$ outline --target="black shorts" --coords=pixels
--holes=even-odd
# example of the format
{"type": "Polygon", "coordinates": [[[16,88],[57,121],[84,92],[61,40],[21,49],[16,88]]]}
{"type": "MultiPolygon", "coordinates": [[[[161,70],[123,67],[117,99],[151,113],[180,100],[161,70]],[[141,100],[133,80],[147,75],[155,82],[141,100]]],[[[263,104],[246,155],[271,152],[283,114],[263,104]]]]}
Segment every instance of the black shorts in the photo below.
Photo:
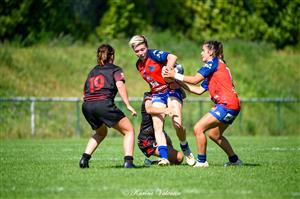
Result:
{"type": "MultiPolygon", "coordinates": [[[[142,132],[140,132],[138,136],[138,144],[139,148],[146,157],[149,157],[154,154],[157,147],[157,142],[156,142],[154,134],[146,134],[142,132]]],[[[172,146],[172,143],[170,137],[164,132],[165,135],[167,140],[167,144],[168,146],[172,146]]]]}
{"type": "Polygon", "coordinates": [[[97,129],[102,126],[103,122],[106,126],[111,127],[116,124],[123,118],[125,117],[124,113],[115,105],[113,101],[107,100],[103,100],[101,101],[87,101],[82,104],[82,111],[86,119],[91,126],[93,130],[97,129]]]}

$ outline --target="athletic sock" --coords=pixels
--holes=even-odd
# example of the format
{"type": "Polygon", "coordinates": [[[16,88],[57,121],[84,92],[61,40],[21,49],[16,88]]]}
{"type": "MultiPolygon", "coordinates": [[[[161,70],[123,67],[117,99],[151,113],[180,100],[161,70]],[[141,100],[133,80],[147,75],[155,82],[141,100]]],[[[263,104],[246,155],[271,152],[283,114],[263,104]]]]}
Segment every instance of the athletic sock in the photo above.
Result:
{"type": "Polygon", "coordinates": [[[86,153],[84,153],[83,152],[82,157],[88,160],[91,158],[91,155],[86,153]]]}
{"type": "Polygon", "coordinates": [[[187,150],[189,147],[188,142],[186,141],[182,142],[180,142],[180,146],[183,151],[187,150]]]}
{"type": "Polygon", "coordinates": [[[124,156],[124,161],[128,161],[126,160],[130,161],[133,161],[133,157],[131,156],[124,156]]]}
{"type": "Polygon", "coordinates": [[[206,154],[198,154],[197,157],[197,161],[201,163],[207,162],[206,161],[206,154]]]}
{"type": "Polygon", "coordinates": [[[169,159],[168,158],[168,150],[167,146],[158,146],[158,150],[161,158],[169,159]]]}
{"type": "Polygon", "coordinates": [[[233,155],[233,156],[228,157],[229,161],[233,163],[237,162],[238,158],[238,156],[237,155],[233,155]]]}

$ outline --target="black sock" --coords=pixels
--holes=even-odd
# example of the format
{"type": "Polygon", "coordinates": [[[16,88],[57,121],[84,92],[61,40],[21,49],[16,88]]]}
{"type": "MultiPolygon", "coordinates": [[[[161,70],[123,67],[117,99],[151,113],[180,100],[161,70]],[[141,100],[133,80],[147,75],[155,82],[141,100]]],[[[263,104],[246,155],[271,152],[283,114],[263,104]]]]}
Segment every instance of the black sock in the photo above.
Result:
{"type": "Polygon", "coordinates": [[[84,153],[83,152],[82,157],[89,160],[91,157],[91,155],[84,153]]]}
{"type": "Polygon", "coordinates": [[[133,161],[133,157],[131,156],[124,156],[124,161],[133,161]]]}

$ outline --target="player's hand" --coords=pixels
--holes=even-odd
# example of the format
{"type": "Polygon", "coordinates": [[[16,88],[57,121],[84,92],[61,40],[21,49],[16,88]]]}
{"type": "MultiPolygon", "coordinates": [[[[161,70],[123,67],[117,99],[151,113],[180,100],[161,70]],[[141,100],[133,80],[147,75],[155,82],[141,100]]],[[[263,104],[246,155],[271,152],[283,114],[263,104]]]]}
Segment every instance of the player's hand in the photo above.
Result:
{"type": "Polygon", "coordinates": [[[174,79],[175,75],[175,71],[172,67],[172,69],[168,69],[167,67],[163,67],[162,74],[163,77],[165,78],[169,78],[174,79]]]}
{"type": "Polygon", "coordinates": [[[132,116],[135,116],[133,117],[137,116],[137,113],[134,108],[130,105],[128,105],[127,108],[132,114],[132,116]]]}

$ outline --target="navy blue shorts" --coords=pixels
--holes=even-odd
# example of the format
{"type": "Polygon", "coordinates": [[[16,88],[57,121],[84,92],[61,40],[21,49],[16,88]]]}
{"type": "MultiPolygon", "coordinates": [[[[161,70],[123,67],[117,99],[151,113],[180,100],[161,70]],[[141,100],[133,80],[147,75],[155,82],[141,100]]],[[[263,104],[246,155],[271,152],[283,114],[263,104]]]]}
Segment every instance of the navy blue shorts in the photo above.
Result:
{"type": "Polygon", "coordinates": [[[239,113],[239,110],[228,109],[223,106],[224,105],[218,104],[208,113],[210,113],[221,122],[227,124],[232,124],[235,119],[239,113]]]}
{"type": "Polygon", "coordinates": [[[181,89],[177,89],[173,90],[169,90],[163,93],[153,94],[152,95],[152,104],[155,103],[161,103],[166,105],[167,107],[168,102],[168,98],[170,97],[174,97],[178,99],[181,103],[182,102],[184,97],[182,92],[181,89]]]}

